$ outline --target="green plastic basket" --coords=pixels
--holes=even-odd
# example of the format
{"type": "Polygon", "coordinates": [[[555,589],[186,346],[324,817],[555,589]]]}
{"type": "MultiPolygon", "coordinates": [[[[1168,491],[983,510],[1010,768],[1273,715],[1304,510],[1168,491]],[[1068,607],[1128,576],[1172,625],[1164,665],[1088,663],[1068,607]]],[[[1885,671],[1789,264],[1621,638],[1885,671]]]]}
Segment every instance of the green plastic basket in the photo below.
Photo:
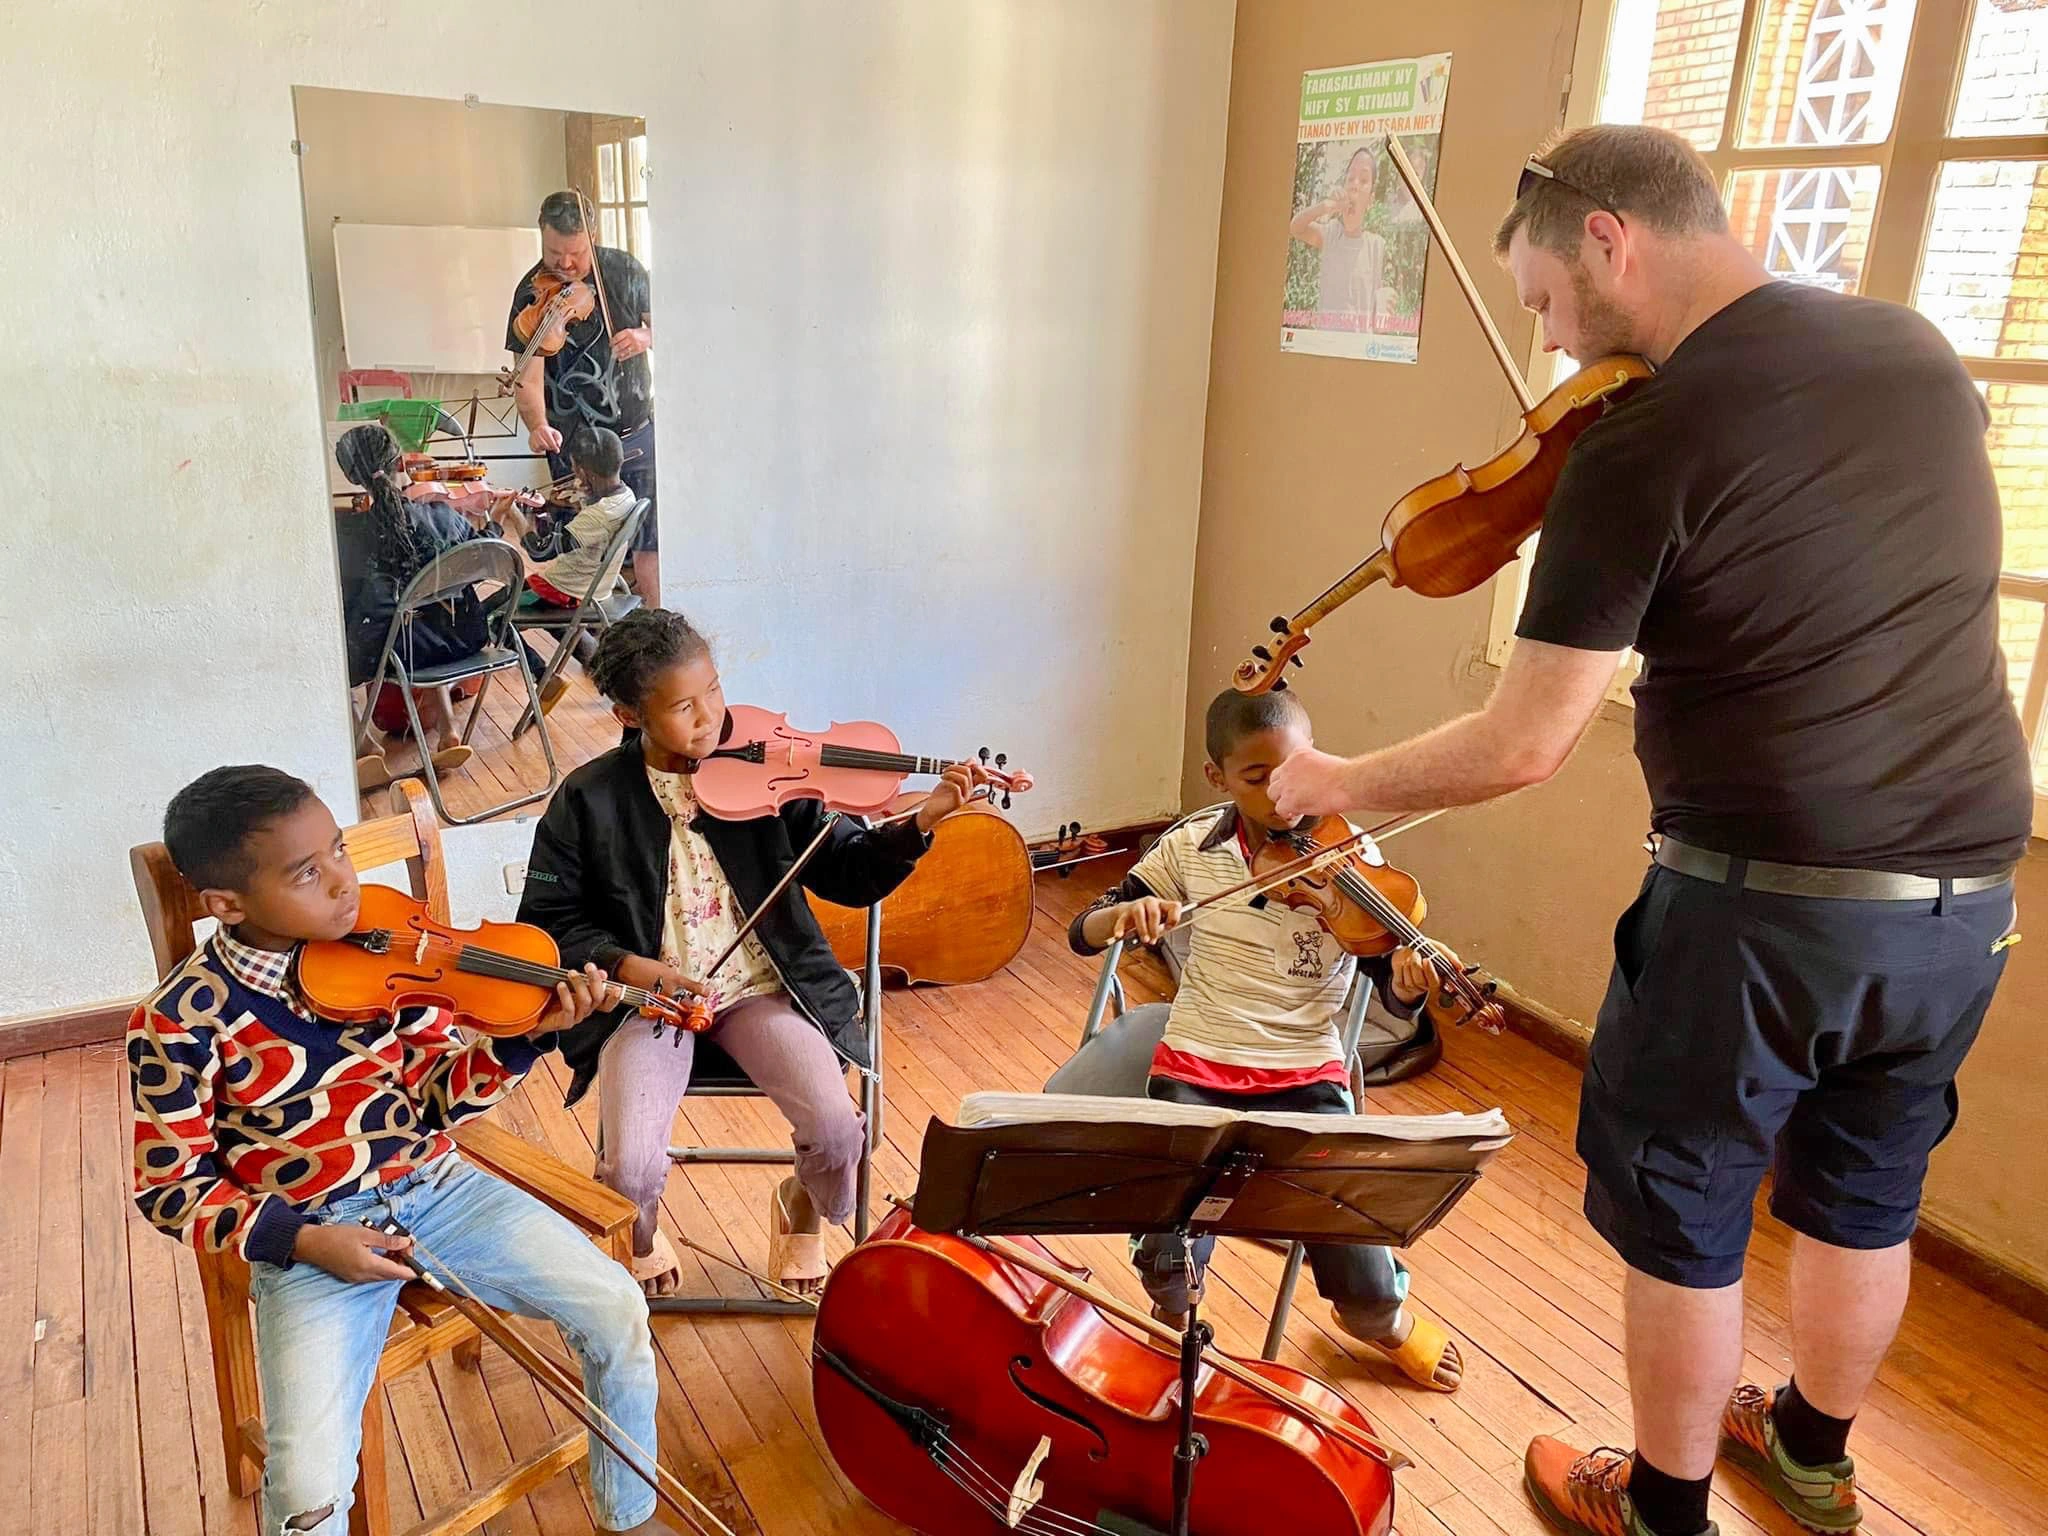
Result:
{"type": "Polygon", "coordinates": [[[422,452],[440,419],[442,408],[438,400],[392,398],[341,403],[337,419],[345,421],[377,420],[385,425],[406,452],[422,452]]]}

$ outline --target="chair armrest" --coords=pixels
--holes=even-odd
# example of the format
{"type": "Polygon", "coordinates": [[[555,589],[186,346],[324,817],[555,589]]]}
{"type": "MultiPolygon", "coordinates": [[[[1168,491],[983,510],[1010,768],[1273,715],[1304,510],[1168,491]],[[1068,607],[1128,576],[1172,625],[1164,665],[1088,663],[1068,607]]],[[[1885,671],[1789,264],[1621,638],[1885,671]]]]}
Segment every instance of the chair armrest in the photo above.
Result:
{"type": "Polygon", "coordinates": [[[465,1158],[531,1194],[595,1238],[612,1239],[632,1226],[638,1210],[633,1202],[511,1132],[484,1119],[470,1119],[451,1133],[465,1158]]]}

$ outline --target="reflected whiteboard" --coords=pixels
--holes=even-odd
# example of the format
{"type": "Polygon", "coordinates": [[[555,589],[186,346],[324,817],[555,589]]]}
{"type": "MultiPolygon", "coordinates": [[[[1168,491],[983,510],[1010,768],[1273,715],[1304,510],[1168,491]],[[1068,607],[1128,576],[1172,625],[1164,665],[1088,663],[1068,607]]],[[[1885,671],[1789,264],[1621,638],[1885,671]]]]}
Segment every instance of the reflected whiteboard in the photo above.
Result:
{"type": "Polygon", "coordinates": [[[451,226],[405,226],[336,222],[333,231],[344,348],[350,369],[386,368],[407,372],[491,374],[510,364],[504,338],[512,298],[521,278],[541,258],[538,228],[475,228],[451,226]]]}

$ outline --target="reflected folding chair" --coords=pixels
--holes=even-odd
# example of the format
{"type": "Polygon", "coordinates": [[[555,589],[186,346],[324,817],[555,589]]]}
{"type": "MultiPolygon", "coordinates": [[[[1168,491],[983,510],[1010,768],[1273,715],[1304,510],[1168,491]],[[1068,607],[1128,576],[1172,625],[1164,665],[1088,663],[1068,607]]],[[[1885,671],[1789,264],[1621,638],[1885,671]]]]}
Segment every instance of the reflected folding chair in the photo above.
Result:
{"type": "MultiPolygon", "coordinates": [[[[1121,1016],[1129,1006],[1117,969],[1130,941],[1115,938],[1104,952],[1101,967],[1077,1048],[1085,1047],[1108,1023],[1121,1016]]],[[[1265,1361],[1277,1360],[1306,1252],[1301,1242],[1289,1243],[1271,1317],[1261,1352],[1265,1361]]],[[[1361,971],[1356,973],[1346,1001],[1344,1020],[1340,1033],[1341,1059],[1351,1065],[1354,1101],[1358,1098],[1358,1050],[1373,986],[1361,971]]],[[[1216,810],[1213,806],[1190,813],[1160,835],[1166,836],[1186,822],[1216,810]]]]}
{"type": "MultiPolygon", "coordinates": [[[[599,634],[641,606],[641,598],[629,592],[615,590],[619,571],[652,504],[650,500],[641,497],[607,542],[602,562],[575,608],[533,606],[514,608],[513,625],[517,631],[543,631],[554,637],[555,649],[538,681],[537,690],[542,695],[566,664],[580,636],[588,630],[599,634]]],[[[530,709],[522,715],[511,733],[516,740],[540,718],[530,709]]]]}
{"type": "Polygon", "coordinates": [[[519,551],[503,540],[475,539],[449,548],[425,565],[401,593],[375,669],[370,675],[364,706],[354,732],[358,757],[367,748],[375,699],[386,681],[399,688],[422,760],[422,770],[436,811],[446,825],[468,825],[547,798],[562,780],[540,705],[539,686],[513,627],[513,610],[525,577],[519,551]],[[465,816],[453,816],[446,804],[412,690],[482,678],[460,739],[468,745],[479,719],[493,676],[515,670],[527,689],[529,711],[536,717],[548,774],[544,786],[465,816]],[[407,638],[416,616],[479,582],[499,584],[498,596],[485,602],[489,613],[484,646],[472,656],[441,665],[414,668],[409,664],[407,638]]]}
{"type": "MultiPolygon", "coordinates": [[[[854,1241],[864,1241],[869,1233],[873,1158],[882,1136],[884,1108],[882,1005],[880,954],[882,903],[866,908],[865,961],[857,978],[871,1070],[861,1073],[858,1095],[867,1134],[858,1165],[854,1241]]],[[[813,1315],[816,1304],[777,1297],[674,1296],[649,1298],[650,1312],[741,1315],[813,1315]]],[[[685,1097],[765,1097],[733,1059],[709,1040],[697,1040],[691,1078],[685,1097]]],[[[709,1164],[790,1165],[796,1160],[790,1147],[669,1147],[670,1161],[682,1166],[709,1164]]]]}

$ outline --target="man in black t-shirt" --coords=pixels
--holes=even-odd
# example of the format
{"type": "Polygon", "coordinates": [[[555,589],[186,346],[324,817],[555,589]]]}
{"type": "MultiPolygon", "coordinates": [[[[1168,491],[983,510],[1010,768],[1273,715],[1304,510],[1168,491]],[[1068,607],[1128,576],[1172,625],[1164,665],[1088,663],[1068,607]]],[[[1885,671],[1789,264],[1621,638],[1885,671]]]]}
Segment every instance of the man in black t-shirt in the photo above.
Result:
{"type": "MultiPolygon", "coordinates": [[[[542,260],[522,278],[512,298],[505,341],[515,365],[514,399],[534,452],[545,454],[557,480],[571,473],[565,445],[578,427],[607,428],[619,436],[627,457],[620,476],[637,496],[653,501],[657,491],[651,362],[651,302],[646,268],[628,251],[594,246],[585,221],[585,205],[574,190],[550,194],[539,208],[542,260]],[[534,355],[521,367],[518,362],[526,346],[514,322],[534,300],[533,280],[546,271],[573,283],[589,280],[594,263],[601,276],[605,304],[593,304],[590,316],[571,325],[563,346],[552,355],[534,355]],[[606,333],[606,309],[613,329],[606,333]]],[[[634,588],[650,606],[660,603],[658,507],[651,507],[640,526],[632,558],[634,588]]]]}
{"type": "Polygon", "coordinates": [[[1552,348],[1582,359],[1637,352],[1658,371],[1579,437],[1550,498],[1512,659],[1486,708],[1409,742],[1351,761],[1311,751],[1279,766],[1271,790],[1280,812],[1403,811],[1482,801],[1551,777],[1575,748],[1631,646],[1644,658],[1634,690],[1636,746],[1652,798],[1656,859],[1615,934],[1616,958],[1582,1086],[1578,1148],[1587,1165],[1586,1215],[1627,1263],[1628,1364],[1638,1449],[1585,1455],[1545,1436],[1530,1445],[1525,1480],[1538,1509],[1565,1532],[1692,1536],[1705,1530],[1716,1453],[1736,1461],[1807,1528],[1849,1531],[1860,1518],[1846,1436],[1902,1314],[1927,1156],[1956,1118],[1955,1075],[1997,988],[2014,919],[2012,871],[2028,845],[2033,786],[1996,631],[2002,527],[1980,396],[1943,336],[1910,309],[1774,281],[1729,231],[1713,174],[1683,141],[1658,129],[1606,126],[1574,132],[1529,166],[1495,244],[1552,348]],[[1755,1193],[1769,1170],[1772,1212],[1796,1231],[1791,1285],[1794,1379],[1774,1395],[1738,1383],[1742,1356],[1742,1271],[1755,1193]]]}

